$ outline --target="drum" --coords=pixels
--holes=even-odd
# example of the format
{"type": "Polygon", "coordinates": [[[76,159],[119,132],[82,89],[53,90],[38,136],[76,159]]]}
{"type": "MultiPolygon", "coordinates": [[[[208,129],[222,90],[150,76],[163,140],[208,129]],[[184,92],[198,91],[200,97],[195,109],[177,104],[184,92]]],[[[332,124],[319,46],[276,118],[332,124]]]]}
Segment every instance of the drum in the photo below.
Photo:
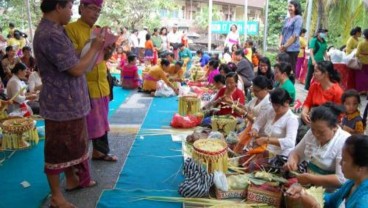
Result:
{"type": "Polygon", "coordinates": [[[199,162],[203,164],[206,168],[209,173],[211,173],[215,171],[221,171],[225,173],[227,172],[228,166],[228,155],[227,153],[228,147],[226,142],[222,140],[216,139],[199,139],[193,143],[193,149],[192,156],[194,160],[199,162]]]}
{"type": "Polygon", "coordinates": [[[5,120],[1,123],[1,127],[3,132],[3,139],[1,148],[5,150],[11,150],[28,148],[29,146],[38,144],[39,139],[37,131],[35,127],[35,123],[33,119],[29,118],[10,118],[5,120]]]}
{"type": "Polygon", "coordinates": [[[194,96],[181,96],[183,97],[179,97],[178,112],[182,116],[198,114],[196,113],[200,112],[201,104],[201,100],[198,98],[194,96]]]}

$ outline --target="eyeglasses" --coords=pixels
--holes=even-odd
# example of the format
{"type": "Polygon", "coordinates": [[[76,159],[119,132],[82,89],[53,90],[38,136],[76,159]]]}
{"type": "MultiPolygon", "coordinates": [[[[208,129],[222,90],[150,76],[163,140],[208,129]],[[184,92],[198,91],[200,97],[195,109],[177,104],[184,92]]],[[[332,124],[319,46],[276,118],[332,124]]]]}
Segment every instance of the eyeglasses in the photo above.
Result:
{"type": "Polygon", "coordinates": [[[98,7],[90,5],[84,7],[92,11],[97,13],[101,13],[102,9],[98,7]]]}

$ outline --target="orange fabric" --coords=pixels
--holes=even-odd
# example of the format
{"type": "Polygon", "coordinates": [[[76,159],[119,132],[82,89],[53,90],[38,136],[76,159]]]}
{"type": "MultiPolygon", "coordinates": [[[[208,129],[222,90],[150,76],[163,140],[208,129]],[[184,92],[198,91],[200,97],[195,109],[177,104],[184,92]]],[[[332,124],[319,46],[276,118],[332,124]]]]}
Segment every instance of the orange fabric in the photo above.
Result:
{"type": "Polygon", "coordinates": [[[329,89],[325,90],[323,90],[321,84],[316,82],[311,85],[307,97],[303,105],[309,108],[322,105],[323,104],[327,102],[332,102],[337,104],[341,104],[341,97],[343,93],[342,89],[338,83],[333,84],[329,89]]]}
{"type": "Polygon", "coordinates": [[[267,143],[265,144],[264,144],[258,147],[252,149],[247,152],[247,155],[252,155],[264,153],[267,149],[267,145],[268,147],[267,143]]]}
{"type": "Polygon", "coordinates": [[[252,124],[250,123],[249,123],[244,131],[242,131],[239,135],[239,141],[236,145],[234,149],[234,153],[235,152],[239,154],[242,153],[243,148],[249,143],[252,137],[251,138],[250,132],[252,128],[252,124]]]}
{"type": "Polygon", "coordinates": [[[145,49],[149,49],[153,50],[154,48],[154,46],[152,40],[149,40],[145,42],[145,49]]]}
{"type": "Polygon", "coordinates": [[[252,62],[255,67],[257,67],[259,63],[259,59],[257,55],[255,54],[253,54],[252,57],[252,62]]]}

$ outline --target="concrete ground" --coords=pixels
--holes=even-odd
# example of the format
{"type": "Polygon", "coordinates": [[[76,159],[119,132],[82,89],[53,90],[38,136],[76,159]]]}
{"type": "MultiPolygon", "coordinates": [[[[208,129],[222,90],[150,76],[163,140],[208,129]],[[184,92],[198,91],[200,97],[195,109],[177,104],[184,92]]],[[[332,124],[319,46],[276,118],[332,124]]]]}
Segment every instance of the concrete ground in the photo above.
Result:
{"type": "MultiPolygon", "coordinates": [[[[133,94],[127,99],[125,103],[121,105],[114,115],[110,118],[111,130],[109,134],[109,140],[111,149],[111,153],[116,155],[119,157],[119,161],[115,163],[98,161],[92,161],[91,164],[92,178],[98,182],[98,185],[95,187],[77,191],[72,193],[64,193],[66,198],[75,205],[80,208],[94,208],[101,194],[104,189],[110,189],[114,188],[117,179],[125,163],[127,156],[134,141],[135,136],[143,121],[151,103],[152,99],[146,95],[135,92],[133,94]]],[[[297,99],[304,101],[307,94],[307,90],[304,90],[303,85],[296,83],[297,99]]],[[[362,112],[367,102],[366,97],[362,97],[362,112]]],[[[45,208],[49,206],[49,200],[46,201],[42,207],[45,208]]],[[[64,182],[61,187],[65,187],[64,182]]]]}

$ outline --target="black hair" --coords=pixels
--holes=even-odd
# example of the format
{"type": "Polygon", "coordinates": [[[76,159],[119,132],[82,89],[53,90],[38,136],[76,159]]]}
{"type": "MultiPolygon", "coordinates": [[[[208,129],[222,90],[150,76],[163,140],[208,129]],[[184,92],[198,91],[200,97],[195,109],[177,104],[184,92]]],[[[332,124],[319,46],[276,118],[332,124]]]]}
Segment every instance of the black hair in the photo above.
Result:
{"type": "Polygon", "coordinates": [[[365,39],[368,39],[368,29],[365,29],[363,32],[363,37],[364,35],[365,39]]]}
{"type": "Polygon", "coordinates": [[[14,28],[15,26],[15,24],[11,22],[10,21],[9,26],[10,28],[14,28]]]}
{"type": "Polygon", "coordinates": [[[225,80],[228,78],[233,78],[236,83],[238,82],[238,74],[234,72],[231,72],[226,75],[226,79],[225,80]]]}
{"type": "Polygon", "coordinates": [[[300,32],[300,35],[306,33],[308,31],[304,28],[302,28],[300,32]]]}
{"type": "Polygon", "coordinates": [[[224,53],[225,54],[226,53],[230,54],[230,51],[228,46],[227,46],[225,47],[224,48],[223,54],[224,53]]]}
{"type": "Polygon", "coordinates": [[[136,58],[136,55],[134,53],[130,53],[127,58],[128,62],[129,63],[133,62],[136,58]]]}
{"type": "Polygon", "coordinates": [[[15,49],[14,48],[14,47],[10,45],[11,46],[7,46],[5,50],[7,52],[8,52],[15,49]]]}
{"type": "Polygon", "coordinates": [[[346,45],[344,45],[339,48],[340,51],[344,51],[346,47],[346,45]]]}
{"type": "Polygon", "coordinates": [[[203,55],[203,51],[201,50],[197,50],[196,53],[198,56],[199,54],[203,55]]]}
{"type": "Polygon", "coordinates": [[[293,0],[288,3],[291,4],[295,7],[295,15],[300,15],[302,14],[302,10],[301,5],[299,1],[298,1],[293,0]]]}
{"type": "Polygon", "coordinates": [[[162,59],[160,63],[162,66],[169,66],[170,64],[170,62],[166,59],[162,59]]]}
{"type": "Polygon", "coordinates": [[[335,70],[334,69],[332,62],[328,61],[319,61],[321,62],[317,62],[318,69],[323,73],[328,73],[329,78],[331,82],[335,83],[339,83],[341,79],[339,73],[335,70]]]}
{"type": "Polygon", "coordinates": [[[31,51],[31,48],[28,46],[24,46],[22,49],[23,54],[25,51],[31,51]]]}
{"type": "Polygon", "coordinates": [[[228,62],[227,64],[229,68],[232,72],[236,72],[237,68],[237,65],[236,64],[232,62],[228,62]]]}
{"type": "Polygon", "coordinates": [[[168,56],[171,56],[173,59],[174,57],[175,56],[173,52],[168,52],[166,53],[164,58],[168,56]]]}
{"type": "MultiPolygon", "coordinates": [[[[235,45],[238,51],[240,48],[239,44],[233,44],[231,48],[232,49],[235,45]]],[[[235,51],[234,50],[234,52],[235,52],[235,51]]]]}
{"type": "Polygon", "coordinates": [[[179,65],[181,68],[184,64],[184,62],[180,60],[176,62],[175,65],[179,65]]]}
{"type": "Polygon", "coordinates": [[[232,71],[227,64],[221,64],[219,68],[219,71],[223,70],[225,73],[226,74],[231,73],[229,72],[233,72],[232,71]]]}
{"type": "Polygon", "coordinates": [[[289,63],[291,62],[290,60],[290,56],[285,52],[280,52],[282,53],[278,53],[276,59],[278,62],[285,62],[289,63]]]}
{"type": "Polygon", "coordinates": [[[219,65],[219,61],[215,59],[211,59],[208,63],[209,66],[213,66],[214,69],[217,69],[219,65]]]}
{"type": "Polygon", "coordinates": [[[349,137],[348,137],[346,141],[345,140],[345,145],[344,147],[352,158],[354,164],[359,167],[368,167],[368,151],[367,153],[368,145],[368,136],[366,135],[353,135],[349,137]]]}
{"type": "Polygon", "coordinates": [[[40,7],[42,12],[44,13],[48,13],[54,11],[56,9],[57,5],[59,5],[63,8],[65,8],[69,2],[73,3],[75,1],[73,0],[43,0],[40,7]]]}
{"type": "Polygon", "coordinates": [[[230,30],[231,31],[232,26],[236,26],[235,27],[237,31],[238,28],[236,24],[232,24],[234,25],[231,25],[230,30]]]}
{"type": "Polygon", "coordinates": [[[271,67],[271,63],[269,59],[270,58],[265,57],[261,57],[259,60],[259,64],[262,63],[266,64],[268,69],[266,73],[267,74],[263,74],[259,68],[259,65],[258,68],[257,75],[261,75],[265,76],[269,79],[271,79],[273,76],[272,68],[271,67]]]}
{"type": "Polygon", "coordinates": [[[261,75],[257,75],[252,81],[253,86],[255,86],[263,90],[269,90],[273,89],[272,80],[271,80],[266,77],[261,75]]]}
{"type": "Polygon", "coordinates": [[[224,85],[225,85],[225,80],[226,80],[224,76],[220,74],[218,74],[213,77],[215,78],[213,78],[215,83],[220,83],[224,85]]]}
{"type": "Polygon", "coordinates": [[[355,34],[360,32],[361,34],[362,30],[361,27],[357,27],[353,28],[350,32],[351,37],[352,36],[357,35],[355,34]]]}
{"type": "Polygon", "coordinates": [[[165,27],[161,27],[160,32],[159,34],[162,35],[164,29],[165,31],[166,29],[166,36],[167,34],[167,28],[165,27]]]}
{"type": "Polygon", "coordinates": [[[158,31],[158,28],[154,28],[153,33],[154,31],[154,33],[158,31]]]}
{"type": "Polygon", "coordinates": [[[330,128],[334,128],[338,126],[339,122],[339,115],[344,112],[344,107],[331,102],[328,102],[320,106],[313,108],[311,114],[311,121],[314,122],[319,121],[323,121],[327,122],[330,128]]]}
{"type": "Polygon", "coordinates": [[[247,43],[251,46],[253,46],[253,44],[254,44],[252,40],[247,40],[246,43],[247,43]]]}
{"type": "Polygon", "coordinates": [[[26,65],[20,62],[18,63],[17,63],[11,71],[13,74],[17,74],[19,71],[23,71],[27,69],[26,65]]]}
{"type": "Polygon", "coordinates": [[[276,104],[283,105],[286,103],[290,104],[291,102],[292,104],[293,100],[290,95],[285,89],[281,88],[276,88],[270,92],[270,100],[272,104],[276,104]]]}
{"type": "Polygon", "coordinates": [[[241,55],[243,58],[244,56],[244,51],[241,49],[237,49],[239,50],[235,51],[235,54],[236,56],[241,55]]]}
{"type": "Polygon", "coordinates": [[[181,48],[185,45],[183,43],[179,43],[178,46],[178,48],[181,48]]]}
{"type": "Polygon", "coordinates": [[[146,35],[146,41],[150,40],[151,38],[151,36],[148,32],[146,35]]]}
{"type": "Polygon", "coordinates": [[[360,96],[359,92],[358,91],[353,89],[348,89],[350,90],[345,91],[342,96],[341,99],[342,104],[344,104],[344,102],[345,102],[347,98],[354,97],[357,99],[359,105],[361,103],[360,96]]]}
{"type": "Polygon", "coordinates": [[[291,81],[293,81],[292,78],[293,80],[293,76],[291,76],[291,70],[292,72],[291,65],[292,64],[285,62],[281,62],[279,63],[274,65],[274,68],[278,68],[278,70],[282,73],[286,73],[286,74],[291,81]]]}

